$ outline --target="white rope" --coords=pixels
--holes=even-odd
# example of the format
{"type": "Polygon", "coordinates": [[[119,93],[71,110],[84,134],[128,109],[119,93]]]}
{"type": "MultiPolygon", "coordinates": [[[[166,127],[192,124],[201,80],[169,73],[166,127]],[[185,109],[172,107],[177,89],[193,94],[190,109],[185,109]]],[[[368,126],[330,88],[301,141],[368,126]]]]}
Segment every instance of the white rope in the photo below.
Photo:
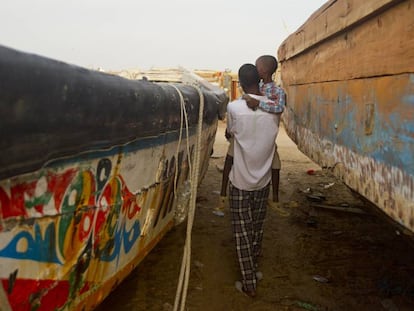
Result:
{"type": "Polygon", "coordinates": [[[190,175],[191,176],[192,171],[192,167],[190,159],[189,137],[188,122],[187,112],[185,106],[185,102],[182,94],[178,88],[174,85],[170,85],[175,88],[180,98],[181,115],[180,120],[181,120],[180,125],[180,129],[179,140],[177,146],[175,160],[175,165],[174,188],[174,195],[178,194],[177,193],[178,168],[178,159],[182,138],[183,124],[185,120],[186,136],[187,137],[186,142],[187,156],[189,160],[188,162],[190,175]]]}
{"type": "MultiPolygon", "coordinates": [[[[174,87],[178,94],[180,99],[181,115],[180,129],[179,140],[177,146],[175,160],[176,166],[174,180],[174,195],[177,196],[177,190],[178,168],[178,157],[182,139],[183,124],[185,118],[186,134],[187,157],[188,159],[189,171],[190,181],[192,177],[192,167],[190,158],[189,143],[188,121],[186,108],[185,107],[185,102],[182,94],[180,90],[176,86],[171,84],[172,87],[174,87]]],[[[179,281],[177,288],[174,306],[174,310],[177,310],[178,305],[179,301],[179,297],[182,291],[184,274],[184,270],[181,266],[179,281]]],[[[186,258],[186,246],[184,249],[184,253],[183,257],[182,266],[184,265],[184,258],[186,258]]]]}
{"type": "MultiPolygon", "coordinates": [[[[173,310],[177,311],[179,303],[181,307],[180,310],[183,311],[185,307],[189,281],[191,258],[191,235],[194,219],[199,175],[200,167],[201,141],[203,120],[204,102],[204,97],[199,87],[194,86],[198,92],[200,100],[199,109],[199,115],[197,131],[197,138],[194,159],[194,171],[192,168],[189,160],[189,169],[191,184],[190,200],[189,205],[187,224],[186,240],[183,253],[183,256],[177,290],[173,310]]],[[[187,140],[187,150],[189,159],[190,159],[188,140],[189,139],[188,130],[188,123],[184,100],[182,95],[178,88],[173,85],[179,94],[181,103],[181,116],[185,115],[186,120],[187,140]]],[[[182,121],[181,122],[179,144],[181,143],[182,121]]],[[[176,166],[176,171],[179,169],[176,166]]],[[[175,187],[176,185],[176,178],[175,180],[175,187]]]]}

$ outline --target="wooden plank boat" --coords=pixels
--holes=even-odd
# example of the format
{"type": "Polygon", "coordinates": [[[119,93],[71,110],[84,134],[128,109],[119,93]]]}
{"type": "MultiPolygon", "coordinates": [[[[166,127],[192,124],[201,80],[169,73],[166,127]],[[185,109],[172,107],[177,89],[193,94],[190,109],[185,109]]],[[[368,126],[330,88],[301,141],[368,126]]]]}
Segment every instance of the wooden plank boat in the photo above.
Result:
{"type": "Polygon", "coordinates": [[[383,212],[405,228],[407,233],[414,232],[414,20],[414,1],[372,0],[363,1],[353,0],[337,0],[328,2],[318,10],[294,33],[283,42],[278,51],[278,57],[281,62],[281,70],[283,85],[287,92],[288,105],[283,119],[289,135],[303,152],[323,167],[328,167],[349,186],[378,206],[383,212]]]}
{"type": "Polygon", "coordinates": [[[181,83],[155,83],[145,80],[130,80],[114,75],[89,70],[0,46],[0,142],[1,146],[0,161],[0,310],[90,310],[102,301],[115,286],[125,278],[173,225],[177,218],[184,219],[189,193],[189,162],[194,157],[200,98],[198,90],[202,92],[204,101],[201,158],[201,175],[206,170],[216,134],[218,114],[222,116],[228,99],[223,91],[196,80],[198,88],[181,83]],[[186,127],[182,125],[182,109],[179,91],[183,96],[185,109],[188,115],[188,149],[187,145],[186,127]],[[183,139],[179,144],[180,131],[183,139]]]}

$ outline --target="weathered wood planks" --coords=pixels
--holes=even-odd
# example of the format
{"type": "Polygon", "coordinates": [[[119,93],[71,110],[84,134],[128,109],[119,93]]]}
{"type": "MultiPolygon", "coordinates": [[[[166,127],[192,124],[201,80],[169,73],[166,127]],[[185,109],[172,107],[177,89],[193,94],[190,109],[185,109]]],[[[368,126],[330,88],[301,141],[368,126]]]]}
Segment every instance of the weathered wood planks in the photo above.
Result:
{"type": "Polygon", "coordinates": [[[286,60],[323,41],[363,21],[371,16],[383,11],[389,7],[405,1],[399,0],[373,0],[369,1],[353,0],[339,1],[341,0],[331,0],[310,16],[306,23],[299,28],[296,32],[288,37],[282,44],[279,50],[279,58],[281,61],[286,60]]]}
{"type": "Polygon", "coordinates": [[[283,66],[282,79],[285,84],[301,84],[343,80],[397,74],[408,72],[414,72],[414,8],[413,1],[407,1],[397,5],[393,11],[387,11],[366,22],[363,27],[359,27],[343,33],[320,45],[316,46],[300,57],[285,59],[283,66]]]}

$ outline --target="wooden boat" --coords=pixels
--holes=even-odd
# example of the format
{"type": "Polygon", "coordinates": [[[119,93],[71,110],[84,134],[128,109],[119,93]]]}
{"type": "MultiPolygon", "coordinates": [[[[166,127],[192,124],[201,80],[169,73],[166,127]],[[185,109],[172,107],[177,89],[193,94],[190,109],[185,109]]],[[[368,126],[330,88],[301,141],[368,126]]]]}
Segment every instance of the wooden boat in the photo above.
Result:
{"type": "Polygon", "coordinates": [[[196,87],[181,83],[156,83],[146,80],[130,80],[117,76],[74,66],[0,46],[0,145],[0,310],[90,310],[100,303],[136,266],[174,224],[177,218],[184,219],[190,189],[189,164],[194,156],[201,96],[204,101],[200,150],[201,174],[206,170],[216,134],[218,116],[223,115],[227,99],[223,91],[195,79],[196,87]],[[188,117],[188,136],[182,116],[185,111],[188,117]]]}
{"type": "Polygon", "coordinates": [[[281,63],[282,82],[288,97],[288,105],[284,115],[284,121],[289,135],[303,152],[323,167],[328,167],[350,187],[372,202],[383,212],[405,228],[406,233],[414,233],[414,17],[414,1],[370,0],[365,1],[351,0],[331,0],[321,7],[294,33],[283,42],[278,51],[278,57],[281,63]]]}

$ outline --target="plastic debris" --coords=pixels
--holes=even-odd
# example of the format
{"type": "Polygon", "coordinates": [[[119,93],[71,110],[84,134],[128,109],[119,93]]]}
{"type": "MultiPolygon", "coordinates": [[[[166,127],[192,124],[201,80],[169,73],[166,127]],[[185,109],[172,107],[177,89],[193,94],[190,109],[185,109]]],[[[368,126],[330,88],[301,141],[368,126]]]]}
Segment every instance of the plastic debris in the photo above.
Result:
{"type": "Polygon", "coordinates": [[[217,216],[222,217],[225,215],[224,212],[223,212],[219,210],[214,210],[212,213],[217,216]]]}
{"type": "Polygon", "coordinates": [[[319,282],[322,283],[327,283],[330,281],[327,278],[319,275],[314,275],[313,278],[314,280],[319,282]]]}
{"type": "Polygon", "coordinates": [[[314,175],[315,174],[315,170],[313,169],[309,169],[305,172],[309,175],[314,175]]]}
{"type": "Polygon", "coordinates": [[[324,189],[328,189],[332,187],[332,186],[336,184],[333,182],[325,185],[324,184],[324,189]]]}
{"type": "Polygon", "coordinates": [[[321,194],[316,194],[316,193],[314,194],[307,194],[306,197],[309,201],[316,202],[321,202],[325,200],[326,198],[325,196],[321,194]]]}

